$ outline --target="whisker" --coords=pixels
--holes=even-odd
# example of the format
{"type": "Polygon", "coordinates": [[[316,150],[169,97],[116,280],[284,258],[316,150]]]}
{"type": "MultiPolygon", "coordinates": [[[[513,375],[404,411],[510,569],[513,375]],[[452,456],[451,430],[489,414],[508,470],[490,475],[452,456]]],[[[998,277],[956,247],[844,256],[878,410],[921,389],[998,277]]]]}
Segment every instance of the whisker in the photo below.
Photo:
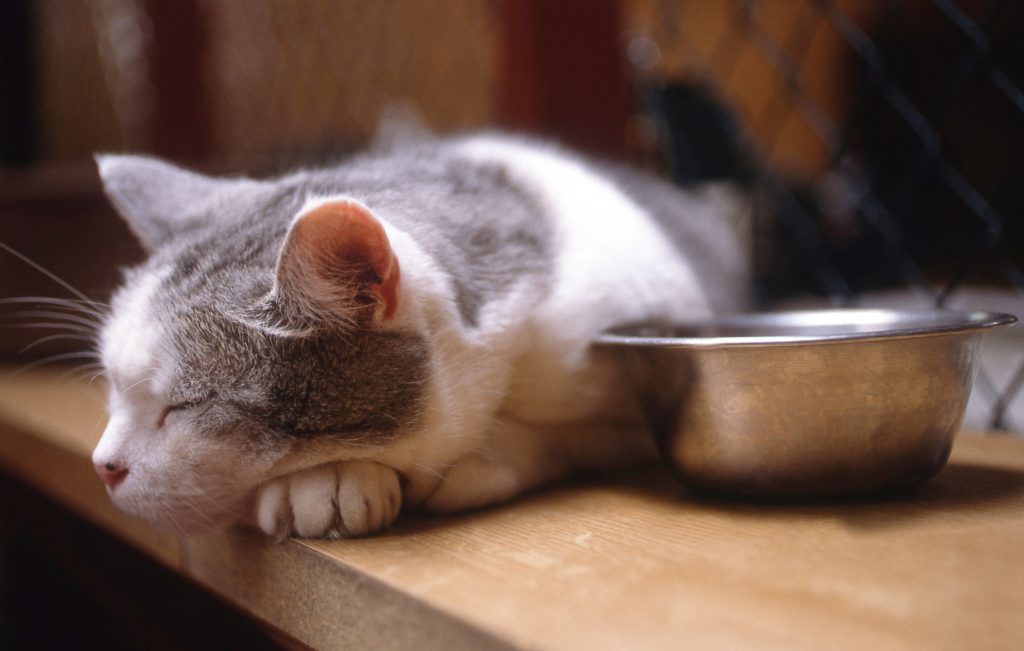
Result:
{"type": "Polygon", "coordinates": [[[166,500],[160,499],[158,503],[165,516],[169,519],[172,526],[176,531],[177,535],[182,536],[186,535],[186,531],[181,525],[179,521],[174,516],[173,511],[173,507],[168,504],[166,500]]]}
{"type": "Polygon", "coordinates": [[[98,332],[94,329],[67,323],[47,322],[32,322],[28,323],[10,323],[6,324],[0,323],[0,329],[64,329],[70,332],[86,333],[92,335],[98,335],[98,332]]]}
{"type": "MultiPolygon", "coordinates": [[[[78,300],[55,297],[39,296],[22,296],[20,297],[12,297],[0,299],[0,305],[35,304],[42,304],[50,306],[63,308],[90,315],[102,318],[105,313],[97,309],[91,304],[83,304],[83,302],[78,300]]],[[[94,303],[97,305],[109,309],[106,304],[94,303]]]]}
{"type": "Polygon", "coordinates": [[[12,380],[42,365],[73,359],[84,359],[97,360],[96,353],[92,352],[81,351],[50,356],[37,360],[22,367],[16,370],[8,376],[7,380],[12,380]]]}
{"type": "Polygon", "coordinates": [[[97,364],[95,370],[96,372],[89,376],[87,382],[90,386],[97,378],[103,377],[106,381],[108,379],[107,375],[107,371],[105,365],[101,364],[97,364]]]}
{"type": "Polygon", "coordinates": [[[3,316],[10,318],[46,318],[64,321],[81,325],[96,330],[103,325],[101,322],[74,314],[49,310],[32,310],[7,313],[3,316]]]}
{"type": "Polygon", "coordinates": [[[432,475],[440,479],[444,479],[445,475],[438,470],[432,467],[425,464],[419,463],[412,464],[417,467],[422,469],[432,475]]]}
{"type": "MultiPolygon", "coordinates": [[[[102,365],[98,363],[89,363],[87,364],[78,365],[67,370],[60,374],[56,379],[62,379],[66,377],[71,377],[78,380],[84,379],[85,375],[98,370],[102,373],[102,365]]],[[[90,379],[90,383],[96,376],[95,373],[90,379]]]]}
{"type": "Polygon", "coordinates": [[[201,497],[206,498],[206,495],[200,493],[199,495],[182,493],[177,496],[180,502],[182,502],[205,522],[205,525],[215,529],[213,519],[200,507],[197,497],[201,497]]]}
{"type": "Polygon", "coordinates": [[[121,393],[128,394],[131,390],[149,380],[151,378],[145,377],[135,382],[122,390],[121,393]]]}
{"type": "Polygon", "coordinates": [[[43,337],[28,344],[18,351],[17,355],[21,355],[38,346],[50,341],[69,340],[81,341],[91,343],[95,341],[94,338],[76,334],[56,334],[43,337]]]}
{"type": "Polygon", "coordinates": [[[78,298],[91,305],[95,304],[91,299],[72,285],[55,274],[3,242],[4,241],[0,241],[0,249],[4,250],[42,274],[55,282],[78,298]]]}

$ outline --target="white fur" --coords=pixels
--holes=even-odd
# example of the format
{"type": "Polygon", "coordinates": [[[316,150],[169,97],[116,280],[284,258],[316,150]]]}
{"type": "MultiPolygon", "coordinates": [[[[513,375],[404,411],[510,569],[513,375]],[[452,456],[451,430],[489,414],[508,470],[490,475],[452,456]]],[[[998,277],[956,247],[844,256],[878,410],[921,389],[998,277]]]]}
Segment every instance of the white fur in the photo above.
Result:
{"type": "Polygon", "coordinates": [[[100,351],[111,384],[107,409],[111,415],[102,437],[93,454],[94,463],[101,466],[109,462],[124,464],[146,454],[143,437],[137,433],[148,431],[147,423],[156,423],[164,406],[163,401],[155,397],[158,388],[154,386],[159,336],[150,308],[153,297],[169,271],[165,269],[159,272],[137,276],[129,291],[119,292],[114,301],[110,319],[102,331],[100,351]]]}
{"type": "Polygon", "coordinates": [[[151,378],[160,336],[150,310],[151,301],[170,271],[168,267],[152,273],[139,275],[128,292],[121,292],[116,296],[111,312],[111,318],[102,332],[101,347],[101,356],[116,386],[120,384],[123,389],[136,382],[151,378]]]}
{"type": "Polygon", "coordinates": [[[353,197],[346,195],[314,195],[306,198],[302,207],[292,220],[292,224],[296,223],[304,216],[327,204],[342,202],[350,204],[367,212],[372,214],[372,211],[364,203],[353,197]]]}

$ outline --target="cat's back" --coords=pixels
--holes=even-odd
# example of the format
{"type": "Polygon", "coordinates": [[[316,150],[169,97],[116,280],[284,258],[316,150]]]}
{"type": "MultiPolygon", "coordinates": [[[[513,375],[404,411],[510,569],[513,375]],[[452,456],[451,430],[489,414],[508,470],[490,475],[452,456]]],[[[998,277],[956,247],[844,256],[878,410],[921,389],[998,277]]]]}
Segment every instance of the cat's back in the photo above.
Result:
{"type": "Polygon", "coordinates": [[[459,141],[453,145],[458,154],[480,165],[500,167],[506,176],[531,198],[550,226],[555,258],[553,292],[538,317],[551,322],[561,320],[569,338],[576,329],[581,336],[591,337],[593,329],[606,327],[609,322],[657,316],[682,317],[684,310],[692,316],[704,313],[707,302],[695,269],[647,205],[642,195],[632,195],[604,167],[552,145],[500,135],[484,135],[459,141]],[[681,308],[666,308],[665,295],[675,295],[681,308]]]}

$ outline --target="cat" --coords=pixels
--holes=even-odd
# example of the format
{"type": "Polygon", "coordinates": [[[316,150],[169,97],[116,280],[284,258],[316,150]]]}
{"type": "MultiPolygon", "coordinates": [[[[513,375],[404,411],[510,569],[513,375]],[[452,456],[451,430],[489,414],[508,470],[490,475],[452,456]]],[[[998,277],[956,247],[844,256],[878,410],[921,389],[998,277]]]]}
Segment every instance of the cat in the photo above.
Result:
{"type": "Polygon", "coordinates": [[[338,166],[299,171],[275,179],[213,178],[152,158],[127,155],[96,156],[105,192],[149,254],[144,264],[126,271],[98,340],[109,383],[109,420],[92,460],[117,508],[186,533],[245,522],[280,540],[290,536],[336,538],[369,534],[388,527],[404,508],[449,512],[491,505],[578,469],[616,467],[654,456],[619,369],[589,345],[594,337],[613,325],[649,319],[689,320],[744,307],[749,272],[747,218],[742,197],[728,186],[714,185],[686,192],[629,167],[585,159],[553,144],[491,132],[388,146],[357,154],[338,166]]]}

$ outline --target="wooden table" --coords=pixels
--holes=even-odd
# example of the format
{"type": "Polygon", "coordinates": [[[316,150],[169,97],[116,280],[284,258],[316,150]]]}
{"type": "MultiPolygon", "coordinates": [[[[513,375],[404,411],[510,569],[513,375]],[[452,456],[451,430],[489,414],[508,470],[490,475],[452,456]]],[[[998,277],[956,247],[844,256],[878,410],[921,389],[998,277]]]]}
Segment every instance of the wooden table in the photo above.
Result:
{"type": "Polygon", "coordinates": [[[241,530],[180,541],[114,511],[87,461],[103,422],[102,389],[50,372],[32,372],[10,379],[10,368],[0,372],[0,466],[15,476],[260,619],[316,648],[753,649],[1024,649],[1024,440],[961,435],[948,467],[938,477],[915,491],[886,499],[810,505],[759,505],[704,501],[681,490],[656,469],[609,479],[592,479],[546,489],[506,506],[451,518],[411,517],[383,536],[345,541],[292,541],[278,545],[241,530]]]}

